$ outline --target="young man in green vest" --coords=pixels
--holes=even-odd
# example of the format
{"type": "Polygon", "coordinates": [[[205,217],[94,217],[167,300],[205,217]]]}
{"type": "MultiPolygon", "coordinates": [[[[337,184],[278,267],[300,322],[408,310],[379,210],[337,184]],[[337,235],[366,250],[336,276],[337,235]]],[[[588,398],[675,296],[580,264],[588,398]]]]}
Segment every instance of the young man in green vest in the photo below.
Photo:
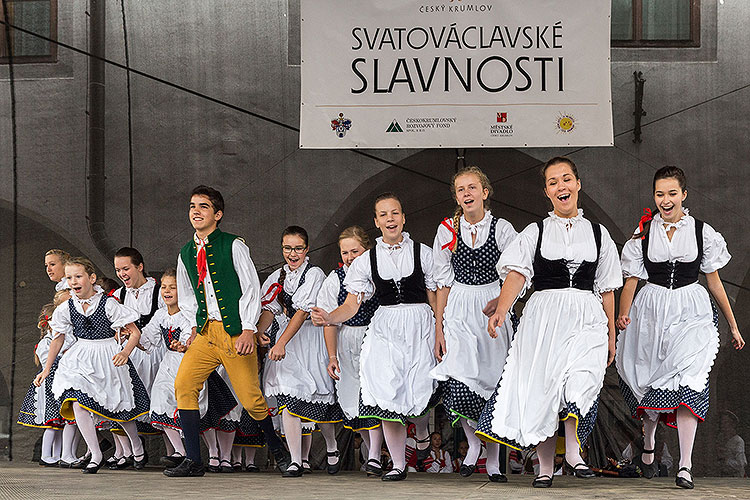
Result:
{"type": "Polygon", "coordinates": [[[259,384],[257,355],[255,351],[255,330],[261,312],[260,297],[260,283],[247,246],[241,238],[217,229],[225,211],[223,198],[217,190],[206,186],[198,186],[192,191],[189,208],[189,217],[195,232],[193,239],[181,249],[177,266],[178,298],[180,309],[193,319],[193,330],[175,380],[175,390],[180,420],[185,441],[186,457],[177,467],[165,469],[164,474],[171,477],[202,476],[205,470],[200,457],[198,395],[208,377],[219,365],[223,365],[232,383],[240,403],[261,426],[270,449],[282,471],[288,463],[288,455],[275,431],[259,384]]]}

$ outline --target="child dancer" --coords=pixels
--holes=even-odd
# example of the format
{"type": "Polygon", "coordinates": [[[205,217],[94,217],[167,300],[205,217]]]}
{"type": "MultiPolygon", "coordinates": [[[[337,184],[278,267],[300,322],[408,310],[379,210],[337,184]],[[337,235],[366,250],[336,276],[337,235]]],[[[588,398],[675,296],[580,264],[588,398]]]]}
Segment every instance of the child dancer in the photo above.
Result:
{"type": "Polygon", "coordinates": [[[503,373],[496,390],[481,415],[477,433],[485,439],[505,444],[517,449],[527,449],[536,445],[541,470],[533,483],[534,487],[551,487],[559,420],[565,421],[565,458],[576,477],[594,477],[594,473],[581,459],[580,450],[595,422],[598,398],[607,365],[614,359],[614,291],[623,284],[616,248],[606,229],[585,219],[577,204],[581,185],[575,164],[567,158],[557,157],[548,161],[542,169],[545,193],[552,203],[553,210],[545,220],[528,225],[502,254],[498,266],[499,276],[504,282],[488,326],[489,335],[496,337],[517,297],[533,284],[535,291],[525,306],[518,330],[511,344],[503,373]]]}
{"type": "Polygon", "coordinates": [[[376,418],[382,421],[384,437],[393,462],[393,469],[381,477],[387,481],[405,480],[407,473],[405,456],[406,420],[413,419],[417,425],[419,440],[427,438],[427,414],[432,396],[438,384],[428,374],[434,366],[435,322],[433,313],[436,286],[433,276],[433,259],[431,249],[412,240],[403,229],[405,218],[399,198],[394,193],[385,193],[375,199],[375,225],[382,231],[382,237],[377,238],[376,246],[353,261],[344,282],[348,295],[342,305],[329,313],[320,308],[313,309],[313,318],[316,324],[327,325],[344,322],[355,316],[364,300],[376,295],[380,305],[370,323],[362,347],[360,362],[360,402],[359,417],[364,418],[376,418]]]}
{"type": "MultiPolygon", "coordinates": [[[[487,335],[482,309],[497,295],[499,279],[496,267],[501,254],[517,235],[512,225],[504,219],[494,217],[486,207],[492,188],[488,178],[477,166],[462,168],[453,176],[451,193],[458,206],[452,219],[445,219],[438,228],[433,247],[435,280],[437,284],[436,331],[435,355],[440,363],[429,373],[439,381],[445,381],[443,401],[445,407],[461,424],[470,446],[459,472],[466,478],[473,473],[482,450],[481,442],[474,432],[482,410],[493,392],[500,378],[513,334],[513,323],[507,317],[496,339],[487,335]]],[[[506,482],[507,478],[499,470],[499,443],[487,442],[487,471],[489,479],[494,482],[506,482]]]]}
{"type": "MultiPolygon", "coordinates": [[[[143,258],[138,250],[128,247],[123,247],[116,252],[114,258],[114,266],[117,276],[124,285],[115,291],[114,296],[122,303],[141,314],[135,324],[141,331],[149,323],[159,308],[165,307],[160,295],[155,278],[146,277],[143,258]]],[[[150,353],[138,347],[129,357],[150,396],[153,382],[166,349],[163,342],[154,343],[150,353]]],[[[109,469],[121,469],[129,467],[132,461],[130,457],[132,453],[129,446],[128,439],[116,425],[112,431],[116,447],[115,454],[108,461],[109,469]]],[[[156,430],[149,425],[150,418],[146,415],[137,421],[139,434],[146,435],[157,434],[156,430]]],[[[167,449],[167,455],[172,454],[171,443],[165,436],[165,445],[167,449]]]]}
{"type": "MultiPolygon", "coordinates": [[[[359,367],[360,355],[365,332],[378,306],[377,298],[373,297],[362,305],[355,316],[341,325],[326,326],[324,329],[326,346],[328,351],[328,374],[336,383],[336,396],[346,418],[344,426],[355,432],[359,432],[368,450],[368,459],[365,465],[365,470],[369,476],[382,476],[380,451],[383,439],[382,428],[378,419],[359,419],[359,367]]],[[[343,304],[348,294],[344,286],[346,274],[355,258],[371,247],[369,236],[360,226],[350,226],[339,235],[339,247],[343,265],[331,272],[322,284],[317,300],[317,306],[326,311],[332,311],[343,304]]]]}
{"type": "Polygon", "coordinates": [[[119,422],[131,440],[136,468],[145,467],[145,455],[133,420],[148,411],[149,401],[145,388],[128,357],[139,341],[140,332],[133,323],[138,317],[137,313],[95,290],[96,276],[93,265],[87,258],[71,258],[66,264],[66,277],[74,296],[56,308],[50,323],[53,339],[45,368],[34,381],[39,386],[50,373],[52,362],[60,351],[67,336],[75,336],[77,341],[60,360],[59,369],[55,375],[52,388],[55,397],[61,400],[61,414],[65,419],[75,420],[91,452],[91,460],[82,472],[93,474],[102,466],[102,455],[96,433],[94,414],[105,419],[119,422]],[[126,346],[122,349],[116,338],[116,331],[126,326],[130,334],[126,346]]]}
{"type": "Polygon", "coordinates": [[[265,299],[258,331],[264,331],[276,315],[283,313],[290,319],[286,328],[278,337],[268,356],[272,363],[268,368],[269,377],[265,384],[267,396],[275,396],[282,414],[285,434],[292,461],[282,477],[299,477],[303,474],[302,461],[302,419],[317,423],[326,441],[329,474],[336,474],[340,467],[339,453],[336,441],[334,423],[342,420],[343,416],[335,398],[333,382],[325,371],[328,363],[323,332],[309,321],[309,314],[314,306],[325,275],[321,269],[310,265],[307,255],[309,249],[307,232],[299,226],[288,226],[282,234],[282,251],[286,264],[280,269],[271,274],[262,288],[263,290],[274,289],[274,300],[265,299]]]}
{"type": "Polygon", "coordinates": [[[645,448],[640,458],[640,465],[645,477],[651,478],[659,471],[654,461],[655,436],[659,418],[678,430],[680,450],[679,470],[676,480],[677,486],[690,489],[694,487],[692,472],[692,449],[698,422],[705,419],[709,402],[709,374],[719,347],[719,337],[708,292],[698,282],[699,272],[705,273],[709,290],[729,324],[734,348],[742,350],[744,343],[718,272],[731,259],[723,236],[706,223],[692,217],[682,205],[687,196],[686,179],[683,170],[668,165],[658,170],[653,178],[654,200],[659,211],[651,218],[645,215],[633,238],[625,244],[622,254],[622,267],[626,281],[620,300],[620,314],[616,325],[623,331],[618,338],[617,366],[621,390],[634,418],[643,418],[645,448]],[[639,278],[649,281],[633,299],[639,278]]]}
{"type": "MultiPolygon", "coordinates": [[[[44,386],[38,386],[32,383],[22,403],[17,423],[29,427],[45,429],[42,436],[40,466],[57,466],[60,459],[61,449],[61,429],[62,421],[58,411],[55,419],[48,419],[46,413],[47,400],[44,386]]],[[[41,334],[39,341],[35,347],[35,364],[40,368],[46,365],[50,345],[52,341],[52,333],[49,327],[49,320],[54,310],[54,304],[48,304],[43,307],[39,316],[37,325],[41,334]]],[[[48,403],[56,407],[54,399],[48,403]]]]}

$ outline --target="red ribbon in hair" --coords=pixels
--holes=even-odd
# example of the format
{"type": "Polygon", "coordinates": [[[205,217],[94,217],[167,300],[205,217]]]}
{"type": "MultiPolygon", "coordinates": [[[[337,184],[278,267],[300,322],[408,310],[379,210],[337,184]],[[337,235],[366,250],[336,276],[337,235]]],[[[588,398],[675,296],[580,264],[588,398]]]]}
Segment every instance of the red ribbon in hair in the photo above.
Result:
{"type": "Polygon", "coordinates": [[[275,300],[282,289],[282,287],[278,282],[272,284],[263,296],[265,297],[271,294],[271,298],[261,301],[261,305],[264,306],[269,304],[275,300]]]}
{"type": "Polygon", "coordinates": [[[339,262],[338,264],[338,268],[342,268],[344,265],[344,263],[343,262],[339,262]]]}
{"type": "MultiPolygon", "coordinates": [[[[653,218],[652,212],[650,208],[644,208],[643,210],[644,214],[641,218],[639,222],[639,232],[643,232],[644,230],[645,225],[650,222],[653,218]]],[[[640,238],[643,239],[645,238],[645,235],[640,238]]]]}
{"type": "Polygon", "coordinates": [[[452,220],[447,218],[440,223],[444,226],[449,229],[452,234],[452,240],[441,247],[441,249],[447,248],[451,251],[453,251],[457,242],[457,233],[455,228],[448,222],[452,220]]]}
{"type": "Polygon", "coordinates": [[[198,252],[197,257],[197,268],[199,280],[199,284],[203,282],[207,274],[207,259],[206,255],[205,246],[202,246],[198,252]]]}

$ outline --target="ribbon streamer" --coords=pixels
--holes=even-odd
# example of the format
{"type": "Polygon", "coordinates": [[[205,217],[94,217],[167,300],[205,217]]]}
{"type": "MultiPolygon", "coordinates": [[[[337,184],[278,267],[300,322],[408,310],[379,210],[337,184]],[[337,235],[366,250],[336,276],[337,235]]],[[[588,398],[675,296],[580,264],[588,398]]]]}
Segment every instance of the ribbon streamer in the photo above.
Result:
{"type": "Polygon", "coordinates": [[[449,222],[452,219],[445,218],[440,224],[444,226],[449,229],[452,234],[452,240],[441,247],[441,249],[448,248],[453,253],[455,246],[457,242],[457,232],[449,222]]]}

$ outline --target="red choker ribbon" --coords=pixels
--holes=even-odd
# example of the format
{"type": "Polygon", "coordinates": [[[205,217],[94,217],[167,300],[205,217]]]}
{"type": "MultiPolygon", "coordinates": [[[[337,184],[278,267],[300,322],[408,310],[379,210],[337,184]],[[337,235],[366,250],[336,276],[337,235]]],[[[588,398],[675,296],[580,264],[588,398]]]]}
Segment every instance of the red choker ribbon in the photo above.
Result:
{"type": "Polygon", "coordinates": [[[441,247],[441,249],[447,248],[452,252],[454,249],[457,242],[457,233],[454,227],[448,222],[452,220],[447,218],[440,223],[444,226],[449,229],[452,234],[452,240],[441,247]]]}
{"type": "MultiPolygon", "coordinates": [[[[644,214],[641,218],[639,222],[639,232],[643,232],[644,230],[645,225],[650,222],[653,218],[652,212],[650,208],[644,208],[643,210],[644,214]]],[[[645,238],[645,235],[640,238],[643,239],[645,238]]]]}
{"type": "Polygon", "coordinates": [[[261,305],[264,306],[269,304],[275,300],[282,289],[282,287],[278,282],[272,284],[269,288],[264,295],[264,297],[271,294],[271,298],[261,301],[261,305]]]}

